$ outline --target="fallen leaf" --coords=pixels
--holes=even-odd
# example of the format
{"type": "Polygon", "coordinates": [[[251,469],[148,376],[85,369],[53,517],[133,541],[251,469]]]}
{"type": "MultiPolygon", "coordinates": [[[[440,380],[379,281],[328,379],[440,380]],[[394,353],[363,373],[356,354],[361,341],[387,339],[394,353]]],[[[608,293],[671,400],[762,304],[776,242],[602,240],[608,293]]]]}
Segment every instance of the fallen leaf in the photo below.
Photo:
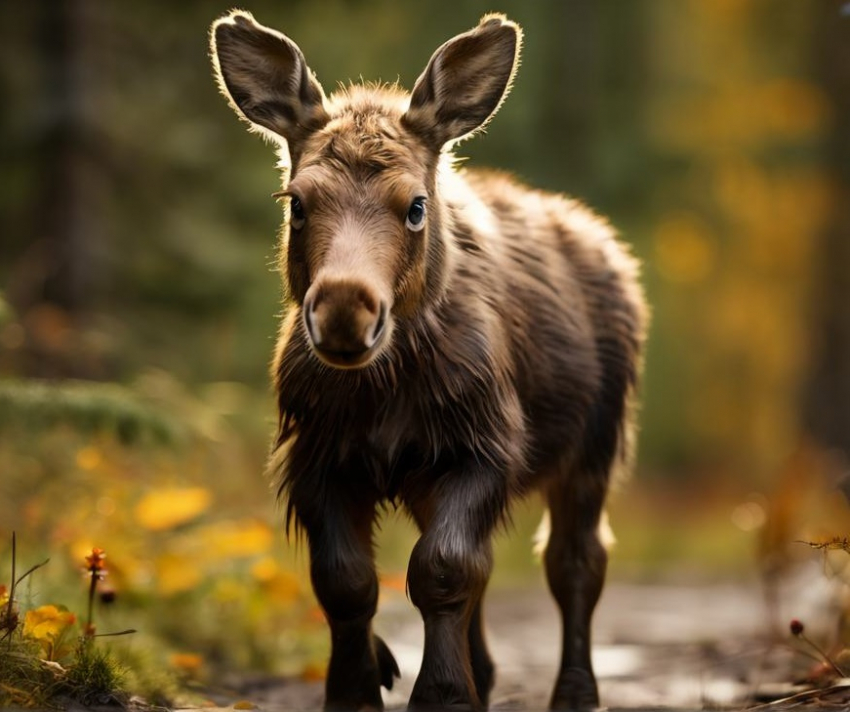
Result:
{"type": "Polygon", "coordinates": [[[212,497],[210,491],[204,488],[195,487],[193,488],[170,488],[158,489],[148,493],[137,504],[134,512],[136,520],[141,526],[152,531],[160,531],[170,529],[194,519],[207,510],[211,503],[212,497]]]}

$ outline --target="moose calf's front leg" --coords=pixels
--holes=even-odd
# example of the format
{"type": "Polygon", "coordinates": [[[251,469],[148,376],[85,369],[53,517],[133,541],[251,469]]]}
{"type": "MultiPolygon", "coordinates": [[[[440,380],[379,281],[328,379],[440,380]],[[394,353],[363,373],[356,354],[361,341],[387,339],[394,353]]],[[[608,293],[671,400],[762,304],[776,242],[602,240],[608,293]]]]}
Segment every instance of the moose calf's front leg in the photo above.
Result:
{"type": "Polygon", "coordinates": [[[471,661],[468,632],[473,611],[481,597],[492,566],[489,542],[478,544],[461,540],[451,541],[451,535],[445,536],[425,534],[414,548],[409,569],[409,584],[410,598],[420,611],[424,620],[425,637],[422,666],[411,696],[410,704],[412,708],[421,709],[450,706],[459,706],[478,709],[483,707],[474,683],[471,661]]]}
{"type": "Polygon", "coordinates": [[[448,706],[479,710],[485,706],[476,687],[471,660],[469,631],[473,615],[479,605],[492,568],[491,532],[503,509],[503,498],[496,492],[486,492],[481,482],[465,482],[460,474],[457,482],[452,482],[449,475],[442,479],[439,495],[425,506],[411,507],[423,533],[412,553],[408,575],[410,598],[420,611],[424,620],[425,636],[422,666],[410,699],[411,709],[430,709],[448,706]]]}
{"type": "Polygon", "coordinates": [[[363,512],[359,513],[360,523],[341,508],[330,512],[308,528],[311,558],[311,578],[315,593],[327,616],[331,633],[331,655],[326,683],[325,708],[331,710],[379,710],[383,708],[380,686],[392,687],[394,678],[399,676],[398,667],[390,651],[379,637],[373,634],[371,622],[376,610],[378,594],[378,582],[374,567],[371,546],[371,521],[374,509],[365,517],[363,512]]]}

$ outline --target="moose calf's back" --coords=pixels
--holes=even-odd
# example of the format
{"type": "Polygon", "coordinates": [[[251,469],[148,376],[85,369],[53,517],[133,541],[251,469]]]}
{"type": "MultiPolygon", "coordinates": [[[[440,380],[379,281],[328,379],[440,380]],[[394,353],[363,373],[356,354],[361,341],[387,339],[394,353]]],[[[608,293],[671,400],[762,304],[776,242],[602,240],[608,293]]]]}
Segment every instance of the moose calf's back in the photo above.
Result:
{"type": "Polygon", "coordinates": [[[515,72],[521,36],[518,26],[495,14],[438,48],[410,95],[393,86],[355,85],[326,97],[295,43],[237,10],[213,25],[213,56],[220,87],[239,115],[279,144],[292,173],[284,175],[283,275],[289,304],[273,367],[281,421],[271,466],[288,501],[288,516],[305,529],[310,547],[312,583],[331,627],[333,643],[326,687],[327,708],[360,709],[381,707],[380,686],[391,687],[398,670],[389,648],[371,630],[378,596],[371,533],[380,503],[391,500],[403,505],[423,532],[411,555],[407,581],[412,602],[422,611],[426,632],[423,663],[411,697],[411,707],[486,706],[494,678],[481,623],[481,602],[492,565],[491,534],[507,515],[512,499],[535,486],[542,490],[552,517],[545,557],[547,580],[561,611],[563,654],[551,702],[552,708],[587,708],[599,702],[590,659],[590,619],[604,579],[606,554],[598,533],[611,471],[626,452],[632,426],[627,411],[637,381],[645,318],[636,265],[605,222],[575,201],[523,187],[504,174],[457,169],[448,147],[482,127],[501,104],[515,72]]]}
{"type": "Polygon", "coordinates": [[[617,402],[636,381],[646,313],[637,279],[638,265],[617,240],[610,225],[575,200],[530,189],[502,173],[463,171],[462,175],[477,199],[458,210],[461,224],[469,226],[471,253],[461,264],[480,262],[479,272],[458,271],[469,276],[470,299],[482,301],[496,313],[502,331],[498,339],[508,345],[515,368],[514,377],[530,435],[528,475],[539,474],[547,459],[579,455],[583,449],[603,446],[591,440],[597,433],[586,429],[589,417],[621,417],[621,413],[603,413],[607,409],[617,410],[617,402]]]}

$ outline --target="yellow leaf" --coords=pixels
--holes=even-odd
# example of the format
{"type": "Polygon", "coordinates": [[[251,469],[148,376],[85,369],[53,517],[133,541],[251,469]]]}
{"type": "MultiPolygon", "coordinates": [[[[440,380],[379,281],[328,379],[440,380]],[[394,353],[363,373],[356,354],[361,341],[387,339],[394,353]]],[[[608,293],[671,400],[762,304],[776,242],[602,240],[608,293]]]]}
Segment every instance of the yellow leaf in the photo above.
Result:
{"type": "Polygon", "coordinates": [[[665,217],[657,228],[655,235],[655,248],[657,268],[666,279],[680,283],[694,283],[703,280],[711,273],[716,260],[715,243],[709,229],[696,215],[686,213],[665,217]]]}
{"type": "Polygon", "coordinates": [[[155,490],[144,496],[137,504],[135,510],[136,521],[145,528],[154,531],[167,530],[190,521],[206,511],[212,500],[211,493],[207,489],[195,487],[193,488],[167,488],[155,490]]]}
{"type": "Polygon", "coordinates": [[[303,667],[301,674],[302,679],[307,682],[315,682],[324,680],[327,675],[327,668],[324,663],[310,662],[303,667]]]}
{"type": "Polygon", "coordinates": [[[284,570],[280,570],[269,580],[262,583],[262,587],[268,594],[271,599],[283,605],[290,605],[296,601],[301,592],[301,583],[298,578],[294,573],[284,570]]]}
{"type": "Polygon", "coordinates": [[[308,610],[306,614],[306,620],[311,623],[321,623],[323,624],[327,622],[325,614],[323,610],[319,605],[315,605],[308,610]]]}
{"type": "Polygon", "coordinates": [[[302,585],[300,579],[293,572],[282,569],[272,557],[266,556],[257,561],[251,568],[251,574],[257,581],[264,592],[275,602],[288,606],[295,602],[301,593],[302,585]]]}
{"type": "Polygon", "coordinates": [[[176,554],[163,554],[156,559],[154,564],[158,591],[165,596],[190,590],[200,582],[202,575],[194,557],[184,556],[176,554]]]}
{"type": "Polygon", "coordinates": [[[380,583],[382,589],[387,589],[396,591],[403,594],[407,592],[407,577],[406,572],[398,572],[393,574],[386,574],[381,576],[380,583]]]}
{"type": "Polygon", "coordinates": [[[80,449],[76,455],[76,465],[82,470],[91,471],[97,468],[103,460],[101,452],[95,446],[87,446],[80,449]]]}
{"type": "Polygon", "coordinates": [[[258,707],[253,703],[245,700],[241,700],[233,704],[233,710],[253,710],[258,707]]]}
{"type": "Polygon", "coordinates": [[[36,640],[56,641],[67,627],[74,623],[76,619],[73,613],[53,605],[46,605],[26,612],[23,635],[36,640]]]}
{"type": "Polygon", "coordinates": [[[754,105],[759,107],[764,130],[785,138],[794,138],[816,134],[830,119],[831,108],[828,98],[818,86],[790,78],[778,78],[756,88],[754,105]]]}
{"type": "Polygon", "coordinates": [[[68,546],[69,556],[74,562],[78,562],[84,559],[91,551],[94,545],[92,541],[88,539],[78,539],[71,542],[68,546]]]}
{"type": "MultiPolygon", "coordinates": [[[[267,555],[254,563],[251,568],[251,574],[256,580],[262,583],[271,581],[279,571],[278,565],[275,559],[267,555]]],[[[2,594],[2,587],[0,587],[0,597],[2,594]]]]}
{"type": "Polygon", "coordinates": [[[173,653],[169,659],[170,666],[186,673],[195,674],[202,670],[204,662],[201,655],[192,653],[173,653]]]}
{"type": "Polygon", "coordinates": [[[212,592],[212,598],[220,603],[231,603],[243,599],[246,593],[246,588],[243,581],[236,580],[229,578],[223,578],[218,580],[212,592]]]}
{"type": "Polygon", "coordinates": [[[273,533],[271,527],[263,522],[249,519],[241,521],[224,521],[206,527],[199,533],[204,544],[206,559],[217,560],[253,556],[266,553],[271,547],[273,543],[273,533]]]}

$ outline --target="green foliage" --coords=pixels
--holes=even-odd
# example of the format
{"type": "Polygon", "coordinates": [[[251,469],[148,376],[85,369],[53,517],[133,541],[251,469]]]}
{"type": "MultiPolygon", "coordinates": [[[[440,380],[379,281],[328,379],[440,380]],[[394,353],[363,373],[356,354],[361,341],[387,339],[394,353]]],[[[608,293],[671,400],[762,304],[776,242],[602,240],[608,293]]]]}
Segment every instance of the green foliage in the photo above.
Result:
{"type": "Polygon", "coordinates": [[[125,700],[124,684],[125,672],[105,647],[90,640],[80,639],[70,663],[65,666],[58,663],[41,659],[38,643],[16,635],[4,641],[0,650],[0,706],[5,707],[45,708],[62,706],[69,699],[87,706],[119,703],[125,700]]]}
{"type": "Polygon", "coordinates": [[[48,706],[57,686],[55,670],[38,658],[38,647],[34,642],[13,638],[3,641],[0,648],[0,707],[15,707],[44,708],[48,706]]]}
{"type": "Polygon", "coordinates": [[[180,431],[174,420],[142,401],[136,392],[116,384],[105,384],[86,382],[52,382],[31,380],[5,379],[0,381],[0,434],[13,430],[30,433],[43,431],[60,426],[71,427],[82,434],[112,433],[124,444],[133,444],[147,438],[160,443],[174,442],[180,431]]]}
{"type": "Polygon", "coordinates": [[[62,682],[62,691],[70,698],[85,705],[101,705],[119,702],[123,695],[124,671],[119,667],[106,648],[99,646],[92,639],[82,638],[76,651],[74,662],[69,666],[62,682]]]}

